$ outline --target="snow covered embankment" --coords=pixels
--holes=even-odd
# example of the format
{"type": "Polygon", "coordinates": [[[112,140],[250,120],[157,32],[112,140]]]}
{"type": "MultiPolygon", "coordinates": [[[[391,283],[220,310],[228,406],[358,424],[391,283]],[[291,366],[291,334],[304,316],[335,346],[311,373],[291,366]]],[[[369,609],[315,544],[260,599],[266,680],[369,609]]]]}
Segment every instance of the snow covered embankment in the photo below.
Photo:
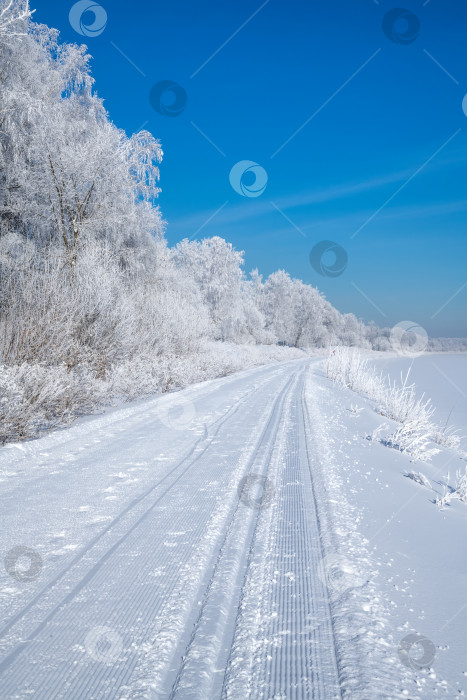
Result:
{"type": "MultiPolygon", "coordinates": [[[[454,447],[430,440],[427,446],[437,448],[437,452],[428,456],[398,449],[388,441],[374,438],[381,435],[383,396],[375,397],[371,390],[376,372],[347,372],[345,383],[354,388],[338,386],[324,377],[333,365],[324,361],[321,368],[324,412],[328,420],[340,426],[340,446],[333,454],[331,473],[336,470],[345,487],[346,496],[359,513],[358,529],[365,539],[379,574],[376,580],[387,602],[388,619],[397,643],[397,655],[413,674],[409,697],[457,697],[467,692],[466,667],[464,654],[467,617],[464,591],[467,568],[462,558],[453,553],[463,551],[466,534],[467,506],[461,502],[462,478],[455,494],[456,477],[449,474],[465,474],[466,456],[456,441],[454,447]],[[450,503],[451,507],[440,511],[435,504],[450,503]],[[419,463],[415,469],[412,463],[416,458],[419,463]],[[367,396],[355,396],[354,390],[367,396]],[[336,452],[345,458],[336,460],[336,452]]],[[[467,369],[467,356],[455,358],[456,373],[462,360],[464,364],[457,398],[450,365],[450,357],[435,358],[445,378],[444,391],[448,392],[446,407],[459,402],[467,369]]],[[[439,374],[433,366],[433,358],[415,359],[414,372],[426,379],[422,387],[429,395],[431,384],[440,392],[439,374]],[[424,368],[419,372],[417,362],[424,368]]],[[[418,388],[404,390],[394,381],[384,387],[396,389],[391,397],[403,397],[404,401],[396,403],[396,408],[428,405],[418,388]]],[[[381,359],[386,371],[391,365],[400,368],[400,358],[381,359]]],[[[400,423],[386,417],[386,430],[397,430],[400,423]]],[[[362,369],[362,363],[353,363],[353,369],[362,369]]],[[[427,432],[432,432],[433,424],[430,419],[427,432]]]]}

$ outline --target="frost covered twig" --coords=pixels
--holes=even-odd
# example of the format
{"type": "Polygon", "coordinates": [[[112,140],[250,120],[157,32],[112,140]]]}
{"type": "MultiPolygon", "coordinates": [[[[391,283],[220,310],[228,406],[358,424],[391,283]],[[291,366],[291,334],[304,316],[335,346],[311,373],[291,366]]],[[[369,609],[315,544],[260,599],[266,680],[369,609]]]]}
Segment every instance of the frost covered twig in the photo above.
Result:
{"type": "Polygon", "coordinates": [[[358,407],[357,405],[351,404],[350,408],[348,409],[353,416],[358,417],[359,417],[360,413],[364,410],[362,407],[358,407]]]}
{"type": "Polygon", "coordinates": [[[406,477],[411,479],[417,483],[421,485],[431,489],[433,487],[432,486],[430,482],[426,476],[420,472],[410,471],[405,474],[406,477]]]}
{"type": "Polygon", "coordinates": [[[7,0],[3,5],[0,11],[0,34],[5,34],[18,37],[24,36],[28,33],[25,31],[17,31],[17,27],[23,22],[30,19],[35,10],[30,11],[29,4],[29,0],[26,0],[22,3],[17,2],[17,0],[7,0]]]}
{"type": "MultiPolygon", "coordinates": [[[[376,411],[382,415],[402,424],[395,433],[383,440],[384,444],[398,449],[410,455],[413,459],[430,460],[439,450],[429,443],[434,443],[453,449],[459,449],[460,437],[455,430],[447,428],[447,422],[443,430],[431,421],[435,410],[430,401],[423,395],[417,399],[415,385],[409,384],[410,370],[397,382],[378,374],[375,370],[356,348],[336,347],[331,350],[327,365],[327,374],[334,381],[376,402],[376,411]]],[[[380,437],[381,427],[373,434],[372,439],[380,437]]]]}

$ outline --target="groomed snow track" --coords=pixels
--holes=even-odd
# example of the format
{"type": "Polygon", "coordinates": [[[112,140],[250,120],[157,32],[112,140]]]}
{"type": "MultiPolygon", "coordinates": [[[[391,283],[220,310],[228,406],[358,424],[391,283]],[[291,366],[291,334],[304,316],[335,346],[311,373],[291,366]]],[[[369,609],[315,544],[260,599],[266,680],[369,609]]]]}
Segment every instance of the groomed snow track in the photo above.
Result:
{"type": "Polygon", "coordinates": [[[5,481],[3,545],[5,552],[18,544],[35,548],[44,561],[39,577],[29,582],[12,580],[5,571],[1,580],[2,622],[0,632],[0,694],[2,698],[84,698],[256,699],[327,700],[341,697],[338,662],[329,597],[322,573],[322,537],[317,505],[322,496],[314,479],[313,432],[304,398],[304,384],[310,361],[298,361],[249,371],[88,421],[20,448],[2,451],[0,469],[10,463],[11,478],[5,481]],[[193,407],[193,420],[173,430],[160,406],[176,406],[181,397],[193,407]],[[262,503],[253,488],[239,499],[239,483],[249,473],[268,481],[262,503]],[[8,531],[21,495],[25,513],[25,532],[8,531]],[[65,537],[58,556],[52,545],[63,514],[73,513],[65,523],[65,537]],[[13,473],[22,473],[21,494],[13,473]],[[120,488],[117,481],[128,477],[127,487],[120,488]],[[90,505],[79,505],[87,495],[90,505]]]}

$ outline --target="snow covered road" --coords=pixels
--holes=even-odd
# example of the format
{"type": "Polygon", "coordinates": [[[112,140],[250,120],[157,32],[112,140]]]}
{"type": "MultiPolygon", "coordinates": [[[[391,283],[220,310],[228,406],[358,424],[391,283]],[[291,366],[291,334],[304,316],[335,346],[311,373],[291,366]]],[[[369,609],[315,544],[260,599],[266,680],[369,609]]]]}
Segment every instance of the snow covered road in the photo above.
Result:
{"type": "Polygon", "coordinates": [[[375,626],[381,635],[384,613],[373,606],[366,622],[365,605],[348,590],[365,588],[365,572],[353,570],[350,559],[335,576],[334,541],[339,538],[352,543],[342,519],[340,534],[328,517],[333,488],[324,475],[328,426],[320,413],[320,388],[309,369],[317,360],[300,360],[254,369],[87,419],[37,441],[6,447],[0,453],[2,508],[1,542],[6,564],[0,579],[0,694],[2,698],[175,698],[179,699],[242,698],[281,699],[399,697],[403,674],[391,658],[383,671],[372,635],[362,633],[361,625],[375,626]],[[352,613],[359,602],[359,617],[352,613]]]}

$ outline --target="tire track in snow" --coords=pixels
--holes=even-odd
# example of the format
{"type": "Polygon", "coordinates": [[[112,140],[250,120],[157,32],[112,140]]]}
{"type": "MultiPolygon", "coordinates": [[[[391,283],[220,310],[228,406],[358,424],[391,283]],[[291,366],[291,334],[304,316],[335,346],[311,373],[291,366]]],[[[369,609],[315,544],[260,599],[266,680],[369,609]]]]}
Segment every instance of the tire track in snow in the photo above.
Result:
{"type": "MultiPolygon", "coordinates": [[[[4,663],[3,669],[15,662],[18,656],[25,652],[29,660],[34,663],[38,655],[44,657],[47,645],[60,645],[69,632],[67,625],[59,627],[54,619],[64,616],[71,604],[76,604],[76,599],[91,582],[96,586],[95,579],[101,577],[101,569],[104,564],[106,565],[111,556],[115,561],[115,556],[118,555],[118,548],[125,542],[128,551],[127,539],[134,536],[136,530],[144,524],[147,516],[152,513],[155,506],[160,504],[159,498],[139,519],[104,555],[98,562],[98,566],[94,566],[79,583],[73,587],[64,600],[62,599],[59,604],[42,621],[32,634],[28,635],[25,645],[20,645],[14,652],[14,657],[10,654],[7,658],[7,664],[4,663]],[[45,642],[44,635],[49,628],[53,633],[53,642],[45,642]],[[37,643],[33,649],[31,644],[35,639],[45,648],[39,653],[37,643]],[[42,632],[42,642],[40,637],[42,632]]],[[[130,660],[127,664],[123,664],[118,674],[118,678],[114,677],[112,689],[106,685],[108,678],[112,675],[107,667],[93,669],[94,673],[84,673],[85,677],[79,681],[81,685],[77,685],[78,678],[66,681],[73,697],[93,697],[92,688],[106,686],[105,697],[114,697],[118,687],[129,680],[136,664],[136,660],[130,660]],[[80,690],[78,695],[78,686],[80,690]]],[[[36,693],[36,697],[69,697],[69,694],[62,695],[65,678],[73,676],[67,661],[61,665],[60,672],[55,672],[55,679],[53,680],[40,670],[37,675],[42,676],[42,681],[36,693]]],[[[130,600],[131,607],[139,609],[147,604],[143,585],[137,592],[138,597],[130,600]]],[[[221,418],[221,424],[215,434],[232,420],[233,416],[238,413],[243,401],[235,406],[229,414],[221,418]]],[[[17,663],[15,673],[10,675],[6,688],[14,689],[22,670],[17,663]]],[[[181,480],[187,473],[192,464],[189,464],[186,468],[165,491],[163,495],[169,497],[171,488],[181,480]]],[[[196,524],[199,534],[202,530],[202,526],[208,518],[209,512],[202,511],[200,520],[196,524]]],[[[205,455],[209,448],[213,445],[215,436],[211,437],[202,454],[196,456],[194,462],[200,463],[200,457],[205,455]]],[[[183,512],[174,518],[173,527],[179,527],[183,522],[183,512]]],[[[252,425],[258,419],[258,412],[253,405],[252,425]]],[[[129,626],[127,619],[122,614],[121,625],[122,629],[129,626]]],[[[278,378],[274,373],[273,378],[282,383],[283,377],[282,373],[278,378]]],[[[185,562],[177,560],[177,565],[182,568],[185,562]]],[[[25,695],[31,690],[24,685],[25,695]]],[[[148,620],[144,620],[142,624],[148,624],[148,620]]],[[[196,500],[195,493],[192,500],[196,500]]],[[[117,578],[120,572],[116,571],[117,578]]],[[[244,402],[249,398],[249,393],[244,402]]],[[[160,563],[165,564],[165,559],[160,563]]],[[[70,621],[74,621],[72,616],[70,621]]],[[[114,671],[113,676],[117,676],[114,671]]],[[[245,436],[242,439],[244,443],[245,436]]]]}
{"type": "MultiPolygon", "coordinates": [[[[98,543],[106,536],[112,533],[116,526],[148,499],[168,479],[175,474],[174,479],[157,499],[138,518],[136,522],[131,524],[113,545],[105,551],[70,593],[56,605],[33,633],[29,635],[26,643],[34,638],[60,608],[71,600],[92,578],[106,560],[144,519],[186,472],[200,460],[222,427],[241,407],[256,390],[251,388],[235,405],[230,408],[211,425],[200,438],[198,438],[182,459],[163,477],[133,500],[101,531],[73,558],[70,563],[39,591],[28,604],[9,619],[0,630],[0,640],[4,638],[12,628],[58,584],[77,564],[83,560],[98,543]],[[183,466],[181,474],[175,475],[183,466]]],[[[0,675],[11,662],[25,648],[25,641],[17,648],[5,656],[0,662],[0,675]]]]}
{"type": "MultiPolygon", "coordinates": [[[[242,476],[249,472],[264,444],[266,436],[273,430],[277,422],[277,414],[283,404],[285,396],[293,380],[292,376],[281,389],[272,406],[267,408],[266,417],[260,421],[250,443],[246,448],[238,469],[232,475],[227,490],[231,502],[228,511],[228,518],[225,517],[225,506],[213,515],[211,527],[213,533],[220,533],[214,537],[217,546],[207,540],[204,550],[196,552],[195,558],[202,558],[204,567],[207,560],[212,559],[207,567],[208,577],[203,576],[201,583],[191,580],[189,575],[181,580],[161,614],[161,619],[165,616],[170,619],[170,625],[162,623],[162,639],[156,639],[155,648],[144,662],[143,667],[148,667],[146,687],[141,683],[136,693],[129,697],[148,697],[167,698],[173,692],[182,673],[186,656],[204,613],[208,602],[208,595],[211,590],[220,561],[220,552],[225,544],[226,535],[230,530],[239,506],[237,487],[242,476]],[[198,600],[202,612],[198,614],[196,610],[192,620],[193,633],[187,625],[187,610],[179,610],[174,616],[171,612],[187,587],[194,588],[192,600],[198,600]],[[155,673],[153,658],[156,657],[160,665],[161,653],[164,658],[162,669],[155,673]],[[153,691],[148,695],[148,687],[153,691]]],[[[231,563],[234,570],[238,568],[238,558],[234,557],[231,563]]],[[[239,538],[240,550],[243,555],[243,540],[239,538]]],[[[192,603],[188,601],[188,606],[193,611],[192,603]]],[[[200,667],[205,665],[200,658],[200,667]]],[[[202,694],[203,699],[211,696],[202,694]]],[[[218,618],[219,611],[214,612],[218,618]]]]}
{"type": "MultiPolygon", "coordinates": [[[[34,469],[42,467],[44,463],[48,462],[55,452],[61,452],[65,446],[68,450],[75,445],[81,447],[83,438],[87,437],[90,431],[95,433],[124,423],[126,432],[130,428],[139,426],[142,419],[154,420],[154,416],[165,403],[169,404],[180,396],[187,397],[194,395],[197,401],[216,391],[220,386],[236,383],[241,376],[246,378],[251,374],[260,373],[259,379],[268,381],[272,378],[266,374],[271,367],[266,365],[234,373],[225,377],[207,381],[205,386],[193,385],[180,390],[159,395],[155,398],[141,399],[131,403],[127,406],[112,410],[101,416],[86,416],[70,426],[58,428],[40,438],[41,453],[37,454],[38,440],[32,440],[21,443],[7,443],[0,452],[0,464],[11,467],[16,467],[15,471],[16,475],[22,475],[21,464],[26,458],[34,464],[34,469]]],[[[280,365],[271,365],[277,371],[281,371],[280,365]]],[[[43,479],[44,475],[39,475],[37,479],[43,479]]]]}
{"type": "MultiPolygon", "coordinates": [[[[227,661],[237,614],[242,585],[252,554],[252,543],[261,511],[253,509],[246,510],[244,505],[239,501],[227,530],[208,586],[205,592],[199,615],[194,627],[190,641],[185,651],[183,661],[168,700],[200,700],[221,697],[223,670],[227,661]]],[[[258,474],[268,478],[270,466],[284,420],[284,414],[297,381],[294,375],[276,401],[275,406],[255,451],[251,456],[247,472],[258,474]]]]}

